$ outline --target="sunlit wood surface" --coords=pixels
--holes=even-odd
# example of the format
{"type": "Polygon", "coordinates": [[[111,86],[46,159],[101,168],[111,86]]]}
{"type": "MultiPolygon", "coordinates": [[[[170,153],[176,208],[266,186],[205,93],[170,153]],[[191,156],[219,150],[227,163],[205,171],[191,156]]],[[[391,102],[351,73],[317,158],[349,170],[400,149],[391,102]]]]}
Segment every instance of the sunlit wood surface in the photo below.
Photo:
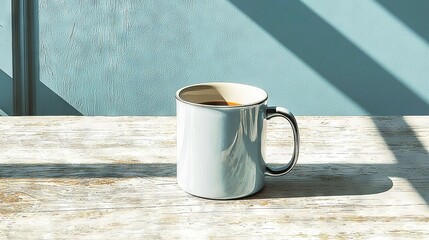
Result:
{"type": "MultiPolygon", "coordinates": [[[[429,116],[386,117],[297,117],[301,136],[301,150],[297,167],[290,174],[280,177],[267,177],[266,187],[255,195],[238,200],[220,201],[197,198],[184,192],[178,187],[175,176],[176,146],[176,119],[172,117],[0,117],[0,239],[76,239],[197,238],[226,238],[333,239],[404,238],[429,239],[429,116]]],[[[269,162],[279,164],[290,158],[292,148],[290,128],[287,122],[281,119],[269,120],[267,151],[269,162]]]]}

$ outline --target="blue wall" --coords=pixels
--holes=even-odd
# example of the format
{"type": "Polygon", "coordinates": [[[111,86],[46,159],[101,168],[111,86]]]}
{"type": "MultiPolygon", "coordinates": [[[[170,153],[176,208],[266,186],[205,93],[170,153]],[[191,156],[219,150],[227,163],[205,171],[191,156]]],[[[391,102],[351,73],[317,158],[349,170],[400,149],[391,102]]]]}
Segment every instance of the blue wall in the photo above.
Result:
{"type": "Polygon", "coordinates": [[[128,115],[171,115],[175,114],[174,95],[176,89],[192,83],[214,81],[232,81],[250,84],[266,89],[270,96],[269,104],[285,106],[297,115],[382,115],[429,114],[429,14],[429,0],[411,1],[353,1],[333,0],[327,1],[289,0],[258,1],[254,0],[206,1],[149,0],[145,1],[67,1],[39,0],[38,7],[37,51],[38,55],[35,104],[37,114],[128,115]]]}
{"type": "Polygon", "coordinates": [[[13,84],[12,79],[13,75],[12,62],[12,29],[11,6],[11,1],[0,1],[0,116],[8,115],[12,115],[13,107],[13,84]]]}

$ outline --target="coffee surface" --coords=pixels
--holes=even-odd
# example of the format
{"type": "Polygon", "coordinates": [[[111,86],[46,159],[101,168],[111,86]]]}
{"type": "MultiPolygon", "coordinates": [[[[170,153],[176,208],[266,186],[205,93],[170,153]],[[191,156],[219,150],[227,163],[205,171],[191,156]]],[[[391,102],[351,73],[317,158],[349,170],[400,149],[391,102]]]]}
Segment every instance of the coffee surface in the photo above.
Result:
{"type": "Polygon", "coordinates": [[[199,104],[203,104],[206,105],[223,106],[238,106],[243,105],[235,102],[227,101],[209,101],[207,102],[203,102],[199,104]]]}

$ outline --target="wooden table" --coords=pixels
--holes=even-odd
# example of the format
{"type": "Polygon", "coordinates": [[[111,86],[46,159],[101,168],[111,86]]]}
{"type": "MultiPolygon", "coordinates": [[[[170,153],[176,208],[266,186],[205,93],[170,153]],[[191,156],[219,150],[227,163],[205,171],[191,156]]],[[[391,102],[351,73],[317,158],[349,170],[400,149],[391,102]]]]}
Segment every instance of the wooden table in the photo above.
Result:
{"type": "MultiPolygon", "coordinates": [[[[276,178],[267,177],[266,187],[259,193],[244,199],[225,201],[207,200],[191,196],[179,189],[175,175],[175,117],[0,117],[0,239],[40,238],[91,239],[167,238],[176,237],[187,239],[191,237],[208,238],[242,237],[261,238],[365,239],[375,237],[429,239],[429,116],[415,117],[297,117],[301,134],[301,150],[298,165],[289,175],[276,178]]],[[[289,126],[281,118],[269,122],[267,155],[274,164],[289,159],[292,150],[289,126]]]]}

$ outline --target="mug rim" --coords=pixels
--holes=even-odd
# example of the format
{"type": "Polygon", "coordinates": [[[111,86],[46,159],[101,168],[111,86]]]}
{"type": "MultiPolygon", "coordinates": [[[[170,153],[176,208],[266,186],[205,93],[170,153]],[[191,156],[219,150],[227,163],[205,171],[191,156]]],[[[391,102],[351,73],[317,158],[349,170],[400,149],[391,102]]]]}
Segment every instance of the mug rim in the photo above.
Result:
{"type": "Polygon", "coordinates": [[[208,108],[216,108],[229,109],[242,108],[260,105],[267,101],[268,97],[268,93],[264,90],[258,87],[246,84],[230,82],[207,82],[203,83],[199,83],[190,85],[188,85],[177,90],[175,95],[176,99],[177,100],[186,104],[198,106],[208,108]],[[204,86],[205,85],[211,86],[216,85],[231,85],[249,87],[254,88],[264,93],[265,97],[261,100],[253,102],[234,106],[214,105],[210,105],[198,103],[193,102],[185,100],[180,97],[180,94],[185,90],[192,87],[200,86],[204,86]]]}

